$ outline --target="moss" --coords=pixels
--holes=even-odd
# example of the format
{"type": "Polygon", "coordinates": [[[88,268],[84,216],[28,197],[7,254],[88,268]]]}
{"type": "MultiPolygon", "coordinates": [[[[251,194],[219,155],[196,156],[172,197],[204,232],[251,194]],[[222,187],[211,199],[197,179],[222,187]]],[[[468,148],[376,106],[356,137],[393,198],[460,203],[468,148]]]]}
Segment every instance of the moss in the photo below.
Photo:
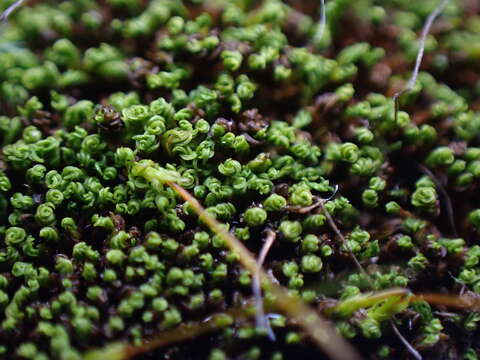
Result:
{"type": "Polygon", "coordinates": [[[406,301],[406,291],[473,295],[480,290],[478,235],[480,220],[477,185],[480,178],[480,130],[478,62],[479,11],[455,2],[435,1],[284,1],[134,0],[82,1],[3,2],[0,6],[8,20],[0,30],[0,244],[0,358],[65,359],[129,358],[132,347],[140,354],[144,341],[177,329],[216,332],[196,340],[152,351],[155,358],[187,358],[192,352],[199,358],[288,358],[317,351],[306,335],[315,336],[301,320],[305,335],[282,316],[275,313],[283,295],[303,307],[307,303],[322,310],[345,338],[354,338],[355,349],[367,358],[401,356],[405,350],[388,324],[394,316],[399,331],[414,326],[405,336],[425,358],[434,357],[444,350],[473,359],[480,349],[464,342],[476,328],[478,315],[449,308],[452,319],[434,316],[430,308],[406,301]],[[249,301],[255,291],[255,266],[225,235],[232,234],[256,256],[280,287],[262,283],[266,317],[261,321],[250,316],[214,315],[249,301]],[[206,208],[204,213],[179,193],[178,186],[192,194],[206,208]],[[337,302],[336,310],[349,308],[351,319],[327,308],[337,302]],[[427,20],[449,25],[422,29],[427,20]],[[221,323],[210,327],[207,315],[221,323]],[[379,339],[375,348],[368,339],[379,339]]]}

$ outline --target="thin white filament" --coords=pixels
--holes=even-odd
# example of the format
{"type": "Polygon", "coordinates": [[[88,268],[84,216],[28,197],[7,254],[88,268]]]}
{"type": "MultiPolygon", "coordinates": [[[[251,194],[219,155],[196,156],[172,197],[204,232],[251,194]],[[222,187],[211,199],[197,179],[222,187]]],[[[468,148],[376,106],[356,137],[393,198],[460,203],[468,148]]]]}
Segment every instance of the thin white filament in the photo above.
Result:
{"type": "Polygon", "coordinates": [[[17,1],[10,5],[0,16],[0,21],[7,21],[7,20],[11,13],[17,9],[19,7],[20,7],[25,0],[17,0],[17,1]]]}
{"type": "Polygon", "coordinates": [[[320,20],[318,26],[316,36],[315,34],[316,41],[320,41],[322,38],[324,34],[327,20],[326,17],[325,0],[320,0],[320,20]]]}
{"type": "Polygon", "coordinates": [[[406,92],[410,91],[414,88],[419,72],[420,67],[423,59],[427,37],[433,24],[436,19],[444,10],[450,0],[441,0],[437,7],[434,10],[428,17],[425,23],[421,33],[419,44],[419,48],[416,59],[414,69],[412,75],[404,89],[396,93],[392,98],[396,101],[399,96],[406,92]]]}
{"type": "MultiPolygon", "coordinates": [[[[258,328],[262,328],[267,330],[270,339],[273,341],[275,340],[275,336],[266,317],[264,312],[262,295],[261,291],[260,276],[259,270],[253,275],[253,294],[255,299],[256,305],[256,316],[255,314],[256,325],[258,328]]],[[[268,253],[275,240],[276,236],[275,232],[270,229],[267,232],[267,236],[258,258],[257,263],[258,269],[262,267],[268,253]]]]}

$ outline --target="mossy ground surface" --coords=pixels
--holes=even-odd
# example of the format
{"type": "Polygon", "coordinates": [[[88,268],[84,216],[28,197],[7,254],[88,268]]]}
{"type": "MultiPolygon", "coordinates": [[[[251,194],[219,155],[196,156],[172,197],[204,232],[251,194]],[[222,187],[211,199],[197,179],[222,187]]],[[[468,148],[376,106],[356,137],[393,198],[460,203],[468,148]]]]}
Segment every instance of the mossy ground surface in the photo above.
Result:
{"type": "MultiPolygon", "coordinates": [[[[401,96],[397,114],[392,96],[404,88],[413,70],[425,21],[440,3],[435,0],[327,0],[325,31],[320,35],[320,1],[266,0],[108,0],[24,1],[0,27],[0,359],[77,360],[90,350],[118,342],[135,346],[187,323],[201,322],[212,315],[252,306],[253,280],[224,241],[168,183],[180,184],[257,257],[270,233],[275,238],[263,265],[269,276],[329,320],[365,359],[409,359],[416,350],[425,359],[477,359],[480,352],[479,314],[480,274],[480,5],[477,0],[452,0],[433,23],[425,43],[425,55],[414,88],[401,96]],[[433,295],[431,303],[396,295],[369,304],[361,295],[394,288],[433,295]],[[440,294],[469,297],[472,306],[461,308],[441,301],[440,294]]],[[[240,316],[201,336],[137,355],[135,359],[318,359],[325,356],[296,321],[279,311],[267,287],[262,295],[271,333],[256,326],[254,317],[240,316]]],[[[0,9],[6,9],[14,1],[0,0],[0,9]]],[[[108,355],[114,360],[117,348],[108,355]]]]}

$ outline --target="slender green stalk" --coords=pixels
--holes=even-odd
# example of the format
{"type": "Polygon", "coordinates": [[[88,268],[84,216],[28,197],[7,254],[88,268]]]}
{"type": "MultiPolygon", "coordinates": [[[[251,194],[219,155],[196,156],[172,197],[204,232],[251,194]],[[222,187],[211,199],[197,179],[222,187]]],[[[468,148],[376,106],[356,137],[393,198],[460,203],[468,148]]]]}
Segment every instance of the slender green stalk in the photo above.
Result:
{"type": "Polygon", "coordinates": [[[170,330],[164,331],[152,338],[143,342],[141,345],[135,346],[126,343],[118,342],[112,343],[100,349],[96,349],[88,352],[84,355],[84,360],[127,360],[144,353],[187,340],[193,339],[199,336],[210,333],[230,325],[235,321],[246,318],[251,317],[253,313],[246,308],[233,308],[220,313],[214,314],[201,321],[184,323],[170,330]]]}

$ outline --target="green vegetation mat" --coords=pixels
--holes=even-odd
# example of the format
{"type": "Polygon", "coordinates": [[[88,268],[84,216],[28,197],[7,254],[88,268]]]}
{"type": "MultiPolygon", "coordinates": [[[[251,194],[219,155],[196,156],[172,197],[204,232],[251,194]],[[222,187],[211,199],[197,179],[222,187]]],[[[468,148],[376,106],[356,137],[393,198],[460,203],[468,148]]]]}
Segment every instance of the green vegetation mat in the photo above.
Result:
{"type": "Polygon", "coordinates": [[[480,351],[480,6],[479,0],[329,0],[252,0],[112,0],[22,1],[0,0],[0,90],[0,359],[61,360],[178,360],[399,359],[478,359],[480,351]]]}

